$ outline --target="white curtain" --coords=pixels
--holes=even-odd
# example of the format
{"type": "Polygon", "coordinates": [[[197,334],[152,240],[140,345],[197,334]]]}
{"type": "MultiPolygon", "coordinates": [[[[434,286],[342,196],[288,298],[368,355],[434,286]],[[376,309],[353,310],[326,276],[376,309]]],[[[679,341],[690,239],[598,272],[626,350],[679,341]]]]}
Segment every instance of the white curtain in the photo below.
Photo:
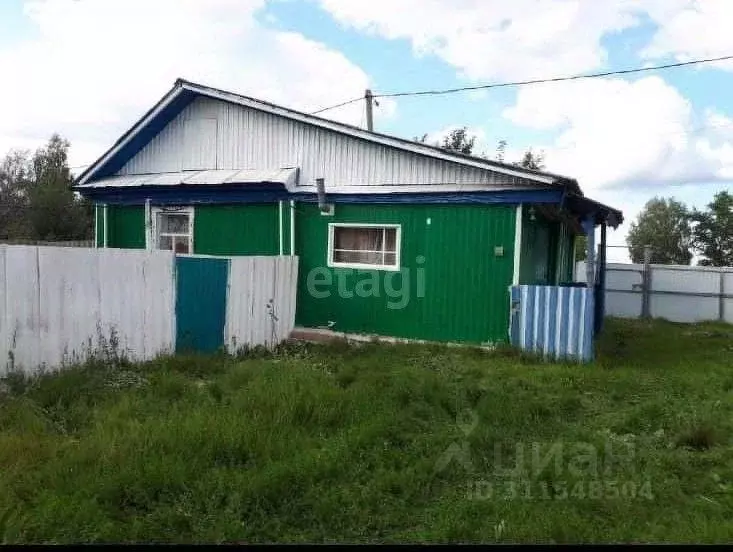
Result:
{"type": "Polygon", "coordinates": [[[384,263],[383,246],[385,229],[381,228],[361,227],[335,227],[334,232],[334,261],[339,262],[348,262],[380,265],[384,263]]]}

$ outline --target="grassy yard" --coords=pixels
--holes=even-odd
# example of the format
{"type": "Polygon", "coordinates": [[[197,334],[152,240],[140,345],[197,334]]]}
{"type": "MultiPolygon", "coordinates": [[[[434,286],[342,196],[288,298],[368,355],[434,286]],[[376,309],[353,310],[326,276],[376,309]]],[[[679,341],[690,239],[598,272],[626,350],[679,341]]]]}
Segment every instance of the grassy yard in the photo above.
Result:
{"type": "Polygon", "coordinates": [[[144,364],[90,365],[29,381],[11,377],[0,384],[0,543],[74,542],[720,542],[733,540],[733,326],[610,321],[599,345],[599,361],[591,366],[545,364],[511,352],[407,345],[293,345],[271,355],[254,352],[245,358],[211,357],[165,358],[144,364]]]}

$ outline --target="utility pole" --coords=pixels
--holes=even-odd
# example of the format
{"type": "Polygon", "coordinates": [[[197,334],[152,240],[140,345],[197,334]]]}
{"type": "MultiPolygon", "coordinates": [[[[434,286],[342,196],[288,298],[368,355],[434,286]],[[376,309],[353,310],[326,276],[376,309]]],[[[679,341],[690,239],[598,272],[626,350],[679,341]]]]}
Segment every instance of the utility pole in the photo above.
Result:
{"type": "Polygon", "coordinates": [[[364,98],[366,103],[366,122],[368,131],[373,131],[373,97],[371,89],[366,89],[364,98]]]}

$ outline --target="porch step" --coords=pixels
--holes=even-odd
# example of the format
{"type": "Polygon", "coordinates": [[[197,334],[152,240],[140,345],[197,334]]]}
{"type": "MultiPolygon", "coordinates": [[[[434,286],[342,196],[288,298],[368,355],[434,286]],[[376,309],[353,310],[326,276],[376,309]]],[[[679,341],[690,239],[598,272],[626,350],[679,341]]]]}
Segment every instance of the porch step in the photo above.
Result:
{"type": "Polygon", "coordinates": [[[371,342],[411,344],[440,345],[451,347],[461,347],[478,348],[488,350],[493,350],[496,346],[492,344],[473,345],[451,342],[440,342],[417,339],[399,338],[374,334],[362,334],[339,332],[322,328],[313,328],[295,327],[289,337],[289,341],[305,341],[317,343],[328,343],[340,340],[346,340],[352,342],[361,342],[366,343],[371,342]]]}
{"type": "Polygon", "coordinates": [[[335,332],[327,329],[295,327],[288,338],[295,341],[304,341],[320,343],[327,343],[338,340],[342,340],[346,338],[346,335],[340,332],[335,332]]]}

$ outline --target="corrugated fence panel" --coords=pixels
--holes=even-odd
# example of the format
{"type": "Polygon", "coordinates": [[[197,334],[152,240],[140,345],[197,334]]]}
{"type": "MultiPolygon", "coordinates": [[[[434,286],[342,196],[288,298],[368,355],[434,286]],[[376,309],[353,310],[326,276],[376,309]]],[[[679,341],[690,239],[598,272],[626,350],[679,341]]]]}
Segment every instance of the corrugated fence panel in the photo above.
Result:
{"type": "Polygon", "coordinates": [[[100,286],[102,335],[109,339],[112,328],[116,330],[120,348],[132,359],[149,359],[162,352],[171,352],[175,337],[174,296],[174,256],[167,252],[155,252],[101,249],[98,257],[100,286]],[[116,296],[129,297],[129,301],[121,301],[116,296]]]}
{"type": "Polygon", "coordinates": [[[143,349],[146,359],[160,352],[172,352],[175,344],[176,318],[175,311],[176,297],[175,293],[176,287],[175,256],[168,252],[146,253],[143,268],[143,286],[141,295],[145,308],[143,309],[144,321],[143,349]]]}
{"type": "Polygon", "coordinates": [[[522,285],[511,287],[512,312],[510,325],[511,343],[524,351],[536,353],[551,359],[576,359],[580,361],[590,361],[593,357],[593,293],[588,288],[522,285]]]}
{"type": "Polygon", "coordinates": [[[720,273],[716,271],[704,270],[697,271],[686,269],[666,268],[662,265],[651,265],[652,274],[651,279],[653,292],[650,299],[650,313],[653,318],[664,318],[670,320],[682,322],[694,322],[719,319],[719,297],[720,273]],[[687,293],[709,294],[708,296],[696,295],[683,295],[687,293]]]}
{"type": "Polygon", "coordinates": [[[7,330],[9,322],[8,317],[8,299],[6,293],[6,285],[5,287],[6,278],[5,269],[6,263],[5,259],[6,255],[6,247],[0,244],[0,374],[2,374],[2,368],[8,363],[9,357],[9,333],[7,330]]]}
{"type": "Polygon", "coordinates": [[[297,281],[298,257],[283,257],[274,257],[275,269],[275,300],[273,304],[277,319],[276,330],[277,341],[281,341],[289,336],[292,331],[294,326],[297,294],[297,281]]]}
{"type": "Polygon", "coordinates": [[[31,374],[43,367],[54,369],[66,363],[84,359],[91,353],[107,352],[124,354],[134,360],[144,360],[172,350],[175,297],[172,291],[174,255],[168,252],[158,252],[48,247],[11,246],[2,249],[0,272],[0,302],[4,307],[0,324],[0,374],[16,368],[31,374]]]}
{"type": "MultiPolygon", "coordinates": [[[[650,314],[652,318],[664,318],[674,322],[687,323],[716,320],[733,323],[733,267],[713,267],[651,264],[649,268],[651,273],[650,314]]],[[[608,263],[606,271],[606,315],[625,318],[637,318],[642,316],[644,266],[640,264],[608,263]]],[[[586,266],[584,262],[579,262],[576,267],[576,279],[582,282],[586,280],[586,266]]]]}
{"type": "Polygon", "coordinates": [[[37,247],[7,246],[6,251],[5,280],[4,284],[7,304],[6,317],[7,324],[5,328],[8,345],[8,360],[4,366],[27,367],[35,367],[41,365],[40,334],[40,298],[37,247]]]}
{"type": "Polygon", "coordinates": [[[225,344],[230,352],[235,352],[239,347],[261,345],[272,347],[288,338],[294,326],[298,260],[297,257],[282,256],[280,257],[236,257],[231,259],[230,266],[225,333],[225,344]]]}
{"type": "Polygon", "coordinates": [[[50,367],[56,365],[60,360],[70,362],[82,359],[95,348],[103,332],[100,314],[100,288],[98,263],[99,255],[87,249],[66,249],[50,247],[37,247],[39,283],[40,321],[38,348],[40,352],[40,363],[50,367]]]}
{"type": "Polygon", "coordinates": [[[733,324],[733,270],[732,270],[723,274],[723,293],[730,297],[723,299],[723,317],[724,321],[733,324]]]}
{"type": "MultiPolygon", "coordinates": [[[[118,328],[144,328],[144,313],[146,306],[142,309],[134,308],[135,301],[126,302],[108,299],[118,293],[126,297],[135,297],[140,293],[144,279],[144,265],[145,253],[136,252],[134,257],[127,254],[127,250],[101,249],[97,258],[98,262],[100,288],[100,320],[104,321],[105,327],[99,329],[106,340],[118,328]]],[[[142,330],[138,332],[126,332],[118,336],[120,349],[131,351],[134,356],[145,358],[145,349],[142,330]]]]}

